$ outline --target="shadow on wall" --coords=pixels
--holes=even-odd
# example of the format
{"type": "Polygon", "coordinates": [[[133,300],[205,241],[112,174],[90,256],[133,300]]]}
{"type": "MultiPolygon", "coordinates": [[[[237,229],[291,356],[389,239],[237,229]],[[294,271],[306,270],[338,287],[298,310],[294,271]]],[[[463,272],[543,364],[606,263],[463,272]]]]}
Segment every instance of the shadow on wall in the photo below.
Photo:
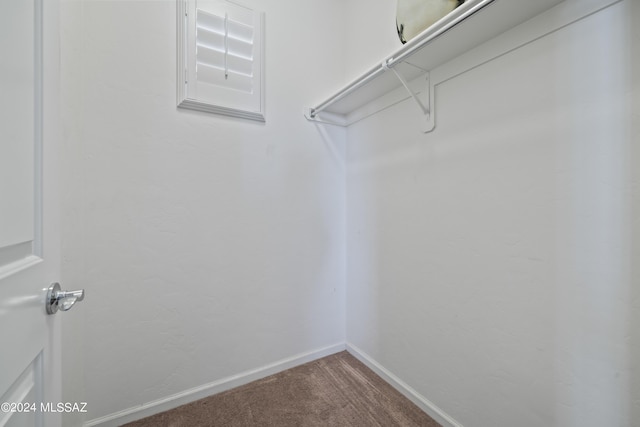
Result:
{"type": "Polygon", "coordinates": [[[576,101],[558,117],[566,152],[563,156],[570,163],[557,166],[566,175],[565,204],[567,208],[558,212],[559,253],[563,254],[564,274],[557,279],[565,286],[558,287],[556,300],[564,302],[556,306],[556,423],[567,426],[612,424],[619,425],[632,425],[638,401],[633,401],[631,390],[637,382],[634,372],[639,359],[632,354],[638,348],[632,321],[638,317],[637,301],[632,294],[639,275],[633,262],[636,242],[638,221],[634,219],[633,204],[637,204],[629,190],[637,180],[637,169],[633,134],[630,91],[632,79],[631,1],[613,6],[584,21],[580,34],[569,29],[563,33],[569,48],[559,52],[558,61],[562,66],[558,73],[557,93],[562,106],[568,98],[576,101]]]}
{"type": "Polygon", "coordinates": [[[632,55],[631,62],[631,111],[632,115],[630,139],[627,156],[628,169],[631,175],[630,188],[631,207],[630,212],[630,220],[631,232],[628,237],[631,241],[630,254],[630,276],[631,293],[629,301],[631,313],[628,324],[629,344],[628,359],[630,363],[630,374],[631,420],[640,420],[640,326],[640,273],[640,24],[640,3],[631,1],[629,5],[631,10],[625,10],[627,24],[624,29],[630,33],[630,43],[632,55]]]}

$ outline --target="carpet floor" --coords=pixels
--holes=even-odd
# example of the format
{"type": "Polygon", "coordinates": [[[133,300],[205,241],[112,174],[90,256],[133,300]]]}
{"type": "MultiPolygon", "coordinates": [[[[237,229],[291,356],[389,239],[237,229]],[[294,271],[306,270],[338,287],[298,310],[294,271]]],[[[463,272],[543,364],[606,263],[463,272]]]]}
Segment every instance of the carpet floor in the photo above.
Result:
{"type": "Polygon", "coordinates": [[[414,426],[435,427],[439,424],[354,357],[344,351],[262,379],[126,425],[126,427],[198,427],[213,426],[236,427],[255,426],[294,427],[333,426],[366,427],[414,426]]]}

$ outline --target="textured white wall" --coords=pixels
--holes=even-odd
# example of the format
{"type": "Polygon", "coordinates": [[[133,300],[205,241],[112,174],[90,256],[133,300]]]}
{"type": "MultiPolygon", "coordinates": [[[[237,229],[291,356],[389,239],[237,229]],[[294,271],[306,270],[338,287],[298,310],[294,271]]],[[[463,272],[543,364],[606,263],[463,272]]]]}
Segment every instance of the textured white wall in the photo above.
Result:
{"type": "Polygon", "coordinates": [[[66,179],[63,279],[67,288],[86,287],[87,299],[65,319],[65,399],[90,402],[87,419],[93,419],[323,347],[344,342],[344,129],[320,129],[303,119],[302,107],[343,82],[342,35],[333,28],[342,28],[342,1],[244,1],[266,12],[266,125],[175,108],[176,1],[63,1],[62,28],[63,105],[66,179]]]}
{"type": "MultiPolygon", "coordinates": [[[[352,126],[348,131],[347,226],[347,340],[465,426],[634,426],[640,418],[638,270],[640,231],[638,81],[638,2],[628,0],[442,83],[436,87],[436,130],[422,135],[410,100],[352,126]]],[[[378,32],[383,23],[370,21],[355,30],[361,39],[378,32]]],[[[548,19],[558,19],[572,5],[565,5],[548,19]]]]}
{"type": "Polygon", "coordinates": [[[396,15],[396,0],[378,0],[374,3],[361,0],[346,0],[345,17],[347,24],[344,47],[348,53],[345,57],[345,69],[348,81],[376,66],[380,65],[381,60],[391,54],[402,45],[397,36],[395,15],[396,15]]]}

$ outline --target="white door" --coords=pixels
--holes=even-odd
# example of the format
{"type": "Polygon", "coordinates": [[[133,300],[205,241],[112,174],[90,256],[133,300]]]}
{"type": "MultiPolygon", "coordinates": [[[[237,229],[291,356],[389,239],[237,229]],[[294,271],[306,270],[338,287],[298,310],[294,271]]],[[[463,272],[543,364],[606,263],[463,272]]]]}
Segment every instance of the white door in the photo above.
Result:
{"type": "Polygon", "coordinates": [[[46,288],[59,277],[60,265],[55,152],[58,129],[57,109],[58,97],[58,0],[1,0],[0,5],[0,338],[0,426],[60,426],[60,414],[52,404],[60,400],[60,359],[58,315],[47,315],[45,308],[46,288]]]}

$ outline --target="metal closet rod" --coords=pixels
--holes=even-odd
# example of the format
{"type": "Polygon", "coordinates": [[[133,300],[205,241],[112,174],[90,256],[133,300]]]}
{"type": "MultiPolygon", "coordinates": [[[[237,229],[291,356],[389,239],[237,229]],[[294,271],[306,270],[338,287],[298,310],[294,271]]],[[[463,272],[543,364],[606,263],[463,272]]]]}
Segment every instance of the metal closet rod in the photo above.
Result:
{"type": "Polygon", "coordinates": [[[395,54],[381,62],[381,64],[371,69],[362,76],[325,101],[314,108],[310,109],[309,116],[314,119],[316,115],[330,106],[376,78],[379,75],[384,73],[399,63],[404,61],[427,44],[478,11],[496,0],[467,0],[465,3],[440,20],[437,26],[433,25],[426,30],[417,37],[407,43],[395,54]]]}

